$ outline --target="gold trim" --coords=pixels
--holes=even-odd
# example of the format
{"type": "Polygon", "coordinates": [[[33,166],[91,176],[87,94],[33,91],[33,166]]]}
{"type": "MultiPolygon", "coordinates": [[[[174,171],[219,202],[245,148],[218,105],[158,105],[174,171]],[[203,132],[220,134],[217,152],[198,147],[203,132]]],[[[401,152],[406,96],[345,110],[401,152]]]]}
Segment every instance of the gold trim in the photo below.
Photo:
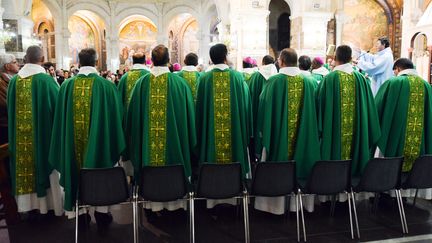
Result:
{"type": "Polygon", "coordinates": [[[77,77],[74,82],[73,99],[73,115],[75,155],[78,169],[85,167],[84,161],[87,148],[88,138],[89,134],[90,116],[91,107],[92,87],[95,77],[77,77]]]}
{"type": "Polygon", "coordinates": [[[408,76],[410,91],[409,102],[407,114],[407,119],[405,137],[404,151],[404,155],[403,172],[410,171],[415,160],[420,154],[420,149],[422,141],[423,130],[424,114],[424,86],[423,82],[420,77],[412,76],[408,76]]]}
{"type": "Polygon", "coordinates": [[[24,78],[17,77],[16,84],[16,108],[16,182],[16,191],[17,195],[21,195],[25,194],[34,193],[36,185],[35,176],[34,149],[33,115],[32,112],[32,77],[24,78]]]}
{"type": "Polygon", "coordinates": [[[288,104],[288,156],[289,160],[293,159],[297,137],[298,130],[301,114],[301,108],[303,107],[304,87],[304,82],[302,76],[297,76],[293,77],[287,76],[287,82],[288,96],[287,100],[288,104]]]}
{"type": "Polygon", "coordinates": [[[130,106],[129,105],[132,92],[132,90],[137,82],[141,75],[141,70],[130,70],[127,76],[126,83],[126,107],[130,106]]]}
{"type": "Polygon", "coordinates": [[[231,138],[231,125],[230,92],[230,74],[229,70],[224,72],[213,72],[213,90],[214,118],[215,149],[216,159],[217,163],[232,163],[231,138]]]}
{"type": "Polygon", "coordinates": [[[165,165],[166,134],[166,111],[167,105],[168,83],[168,74],[164,74],[156,77],[153,75],[150,76],[150,81],[149,90],[150,94],[149,99],[149,138],[150,164],[153,166],[161,166],[165,165]]]}
{"type": "Polygon", "coordinates": [[[355,91],[356,85],[354,74],[348,74],[344,72],[338,72],[340,80],[340,86],[341,124],[341,159],[346,160],[351,159],[352,155],[352,149],[354,129],[355,105],[356,105],[355,101],[356,93],[355,91]]]}
{"type": "Polygon", "coordinates": [[[192,92],[193,98],[194,96],[194,100],[196,103],[196,87],[197,77],[195,72],[191,72],[185,71],[183,73],[184,80],[185,79],[188,83],[192,92]]]}

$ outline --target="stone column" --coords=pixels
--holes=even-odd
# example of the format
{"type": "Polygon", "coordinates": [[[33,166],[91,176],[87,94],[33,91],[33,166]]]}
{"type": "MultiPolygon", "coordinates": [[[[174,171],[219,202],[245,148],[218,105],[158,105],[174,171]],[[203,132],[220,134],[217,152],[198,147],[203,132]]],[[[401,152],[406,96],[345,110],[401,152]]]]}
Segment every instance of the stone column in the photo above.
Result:
{"type": "MultiPolygon", "coordinates": [[[[4,12],[4,8],[0,7],[0,31],[1,33],[3,30],[3,17],[2,17],[4,12]]],[[[4,43],[1,39],[0,42],[0,54],[7,52],[5,50],[4,43]]],[[[1,7],[1,0],[0,1],[0,5],[1,7]]]]}
{"type": "Polygon", "coordinates": [[[313,56],[325,56],[326,52],[327,29],[328,21],[330,21],[332,17],[332,12],[305,12],[302,17],[301,33],[300,37],[301,41],[300,46],[299,53],[306,55],[313,56]],[[303,34],[307,32],[307,35],[303,34]]]}

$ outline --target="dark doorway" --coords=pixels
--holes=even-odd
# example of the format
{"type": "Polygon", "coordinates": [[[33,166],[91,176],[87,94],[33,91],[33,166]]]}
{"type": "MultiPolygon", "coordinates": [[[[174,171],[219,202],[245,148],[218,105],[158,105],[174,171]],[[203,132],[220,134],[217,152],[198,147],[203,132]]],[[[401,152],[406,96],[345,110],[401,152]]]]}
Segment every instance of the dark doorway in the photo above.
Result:
{"type": "Polygon", "coordinates": [[[290,47],[291,33],[290,34],[291,27],[290,14],[290,9],[287,3],[283,0],[271,0],[269,7],[270,14],[269,17],[269,39],[270,53],[277,55],[281,50],[285,48],[290,47]]]}

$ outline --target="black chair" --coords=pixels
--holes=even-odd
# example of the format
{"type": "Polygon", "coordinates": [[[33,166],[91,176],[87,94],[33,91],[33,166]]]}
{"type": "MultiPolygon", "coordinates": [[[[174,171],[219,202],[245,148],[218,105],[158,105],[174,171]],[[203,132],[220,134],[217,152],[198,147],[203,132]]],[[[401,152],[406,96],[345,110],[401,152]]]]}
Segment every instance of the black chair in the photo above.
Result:
{"type": "MultiPolygon", "coordinates": [[[[296,175],[296,167],[294,161],[288,161],[286,162],[263,162],[257,163],[249,191],[249,197],[254,197],[261,196],[266,197],[295,196],[296,202],[297,230],[297,238],[300,242],[299,210],[299,201],[301,198],[295,193],[297,188],[296,175]]],[[[304,238],[306,242],[304,219],[303,212],[302,213],[302,221],[304,238]]]]}
{"type": "Polygon", "coordinates": [[[353,187],[351,192],[353,199],[354,204],[355,202],[355,196],[354,192],[371,192],[377,194],[386,192],[391,190],[395,190],[402,227],[403,233],[408,233],[408,230],[405,218],[405,214],[401,196],[400,191],[400,181],[403,159],[402,157],[397,157],[395,158],[374,158],[369,161],[362,175],[359,179],[353,179],[353,187]]]}
{"type": "MultiPolygon", "coordinates": [[[[219,199],[241,198],[243,202],[244,221],[245,231],[245,242],[250,243],[249,232],[249,220],[248,209],[247,192],[244,186],[242,176],[241,163],[215,164],[208,164],[206,163],[201,165],[195,195],[192,192],[192,207],[191,205],[192,214],[191,218],[192,232],[195,233],[194,216],[194,200],[219,199]]],[[[193,243],[196,238],[193,237],[193,243]]]]}
{"type": "Polygon", "coordinates": [[[190,226],[190,241],[193,242],[192,219],[192,207],[193,203],[190,196],[188,196],[189,191],[188,188],[190,184],[186,178],[183,165],[171,165],[169,166],[146,166],[141,169],[141,177],[138,188],[138,192],[134,194],[134,222],[135,227],[134,234],[137,234],[134,238],[138,239],[138,223],[139,219],[138,212],[138,203],[161,202],[167,202],[179,200],[189,200],[190,226]]]}
{"type": "Polygon", "coordinates": [[[432,172],[432,155],[423,155],[418,158],[413,165],[412,169],[410,172],[402,174],[402,189],[416,189],[415,197],[414,198],[413,205],[415,206],[419,188],[420,189],[425,189],[432,188],[432,177],[430,176],[432,172]]]}
{"type": "MultiPolygon", "coordinates": [[[[340,161],[320,161],[316,162],[307,181],[299,181],[299,198],[304,194],[327,195],[336,195],[340,193],[346,193],[348,200],[349,211],[351,236],[353,240],[354,238],[352,214],[353,211],[357,227],[357,234],[360,239],[357,220],[357,214],[355,205],[351,206],[351,196],[349,192],[351,184],[351,160],[342,160],[340,161]]],[[[300,205],[302,208],[302,201],[300,201],[300,205]]]]}
{"type": "Polygon", "coordinates": [[[81,169],[79,173],[79,185],[77,193],[77,198],[75,204],[75,215],[76,219],[75,226],[75,242],[78,242],[78,220],[79,208],[94,206],[107,206],[124,203],[129,203],[129,197],[130,199],[128,184],[124,170],[120,167],[113,167],[115,168],[95,169],[81,169]]]}

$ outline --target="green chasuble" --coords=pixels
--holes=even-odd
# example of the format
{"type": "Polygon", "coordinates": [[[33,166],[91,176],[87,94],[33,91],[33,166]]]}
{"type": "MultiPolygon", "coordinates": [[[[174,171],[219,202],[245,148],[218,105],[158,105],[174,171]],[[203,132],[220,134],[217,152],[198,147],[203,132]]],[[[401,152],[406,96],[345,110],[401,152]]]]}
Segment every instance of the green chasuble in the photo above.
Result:
{"type": "Polygon", "coordinates": [[[352,171],[353,175],[361,174],[372,154],[372,149],[377,143],[380,136],[380,127],[376,108],[371,90],[363,75],[355,71],[350,74],[340,71],[333,71],[325,77],[324,81],[320,83],[317,92],[317,103],[318,125],[321,141],[321,160],[343,160],[352,159],[352,171]]]}
{"type": "MultiPolygon", "coordinates": [[[[251,99],[252,108],[253,130],[253,134],[256,136],[258,133],[256,128],[258,115],[258,111],[260,96],[264,88],[268,82],[260,72],[256,72],[251,76],[249,84],[249,88],[251,99]]],[[[259,151],[255,151],[259,153],[261,152],[259,151]]]]}
{"type": "Polygon", "coordinates": [[[300,178],[306,178],[309,174],[315,162],[320,159],[320,149],[316,114],[315,99],[315,80],[309,79],[301,75],[293,76],[288,76],[284,74],[279,74],[270,78],[266,87],[261,95],[259,111],[259,133],[262,134],[262,145],[266,150],[267,156],[266,161],[282,161],[295,160],[297,164],[297,176],[300,178]]]}
{"type": "Polygon", "coordinates": [[[189,87],[190,87],[194,101],[196,101],[197,90],[200,73],[196,71],[184,71],[184,70],[177,73],[178,75],[186,80],[189,87]]]}
{"type": "Polygon", "coordinates": [[[46,196],[46,189],[50,187],[49,176],[53,169],[48,162],[48,156],[53,125],[54,112],[59,88],[55,80],[50,76],[43,73],[40,73],[24,78],[15,75],[9,82],[7,99],[8,111],[8,127],[10,159],[10,171],[12,186],[12,194],[19,195],[37,193],[37,197],[42,197],[46,196]]]}
{"type": "Polygon", "coordinates": [[[244,72],[242,73],[243,75],[244,80],[248,85],[249,86],[251,79],[252,75],[256,72],[252,73],[248,73],[244,72]]]}
{"type": "Polygon", "coordinates": [[[140,170],[144,166],[157,166],[183,164],[187,176],[191,176],[191,155],[196,144],[195,115],[193,98],[189,87],[185,80],[176,74],[170,73],[165,73],[156,77],[152,74],[145,76],[138,81],[134,90],[131,98],[127,120],[127,137],[131,139],[131,158],[134,168],[135,177],[138,178],[140,170]]]}
{"type": "MultiPolygon", "coordinates": [[[[118,88],[120,95],[120,99],[123,105],[123,116],[122,116],[123,126],[124,132],[126,128],[126,120],[128,108],[132,93],[132,91],[137,81],[142,77],[149,73],[149,71],[145,69],[133,69],[123,75],[119,82],[118,88]]],[[[126,143],[126,148],[123,153],[123,159],[129,159],[130,155],[129,154],[130,141],[126,138],[125,137],[126,143]]]]}
{"type": "Polygon", "coordinates": [[[66,211],[71,211],[75,202],[78,178],[78,173],[80,168],[107,168],[111,167],[119,160],[120,154],[125,148],[124,136],[122,128],[122,106],[116,85],[94,73],[87,76],[80,74],[62,83],[60,90],[58,101],[60,105],[56,107],[53,133],[49,158],[49,162],[61,173],[60,184],[64,187],[65,193],[65,202],[64,207],[66,211]]]}
{"type": "Polygon", "coordinates": [[[324,79],[324,75],[316,73],[312,73],[312,76],[317,82],[318,83],[322,82],[324,79]]]}
{"type": "Polygon", "coordinates": [[[149,73],[149,71],[145,69],[134,69],[127,72],[127,73],[123,75],[119,82],[118,89],[120,93],[120,98],[123,105],[123,111],[126,115],[127,109],[127,107],[129,103],[133,88],[134,88],[135,84],[140,78],[149,73]]]}
{"type": "Polygon", "coordinates": [[[386,158],[388,157],[404,156],[403,172],[410,171],[414,162],[419,155],[432,154],[432,133],[431,129],[432,123],[432,90],[429,84],[420,77],[416,75],[403,75],[392,78],[384,83],[379,90],[375,98],[376,103],[381,126],[381,138],[379,139],[378,146],[386,158]]]}
{"type": "Polygon", "coordinates": [[[196,117],[198,144],[199,162],[220,163],[241,162],[244,177],[249,171],[249,165],[247,147],[250,138],[252,134],[251,103],[249,91],[241,73],[228,69],[222,70],[215,68],[201,76],[198,89],[196,109],[196,117]]]}

